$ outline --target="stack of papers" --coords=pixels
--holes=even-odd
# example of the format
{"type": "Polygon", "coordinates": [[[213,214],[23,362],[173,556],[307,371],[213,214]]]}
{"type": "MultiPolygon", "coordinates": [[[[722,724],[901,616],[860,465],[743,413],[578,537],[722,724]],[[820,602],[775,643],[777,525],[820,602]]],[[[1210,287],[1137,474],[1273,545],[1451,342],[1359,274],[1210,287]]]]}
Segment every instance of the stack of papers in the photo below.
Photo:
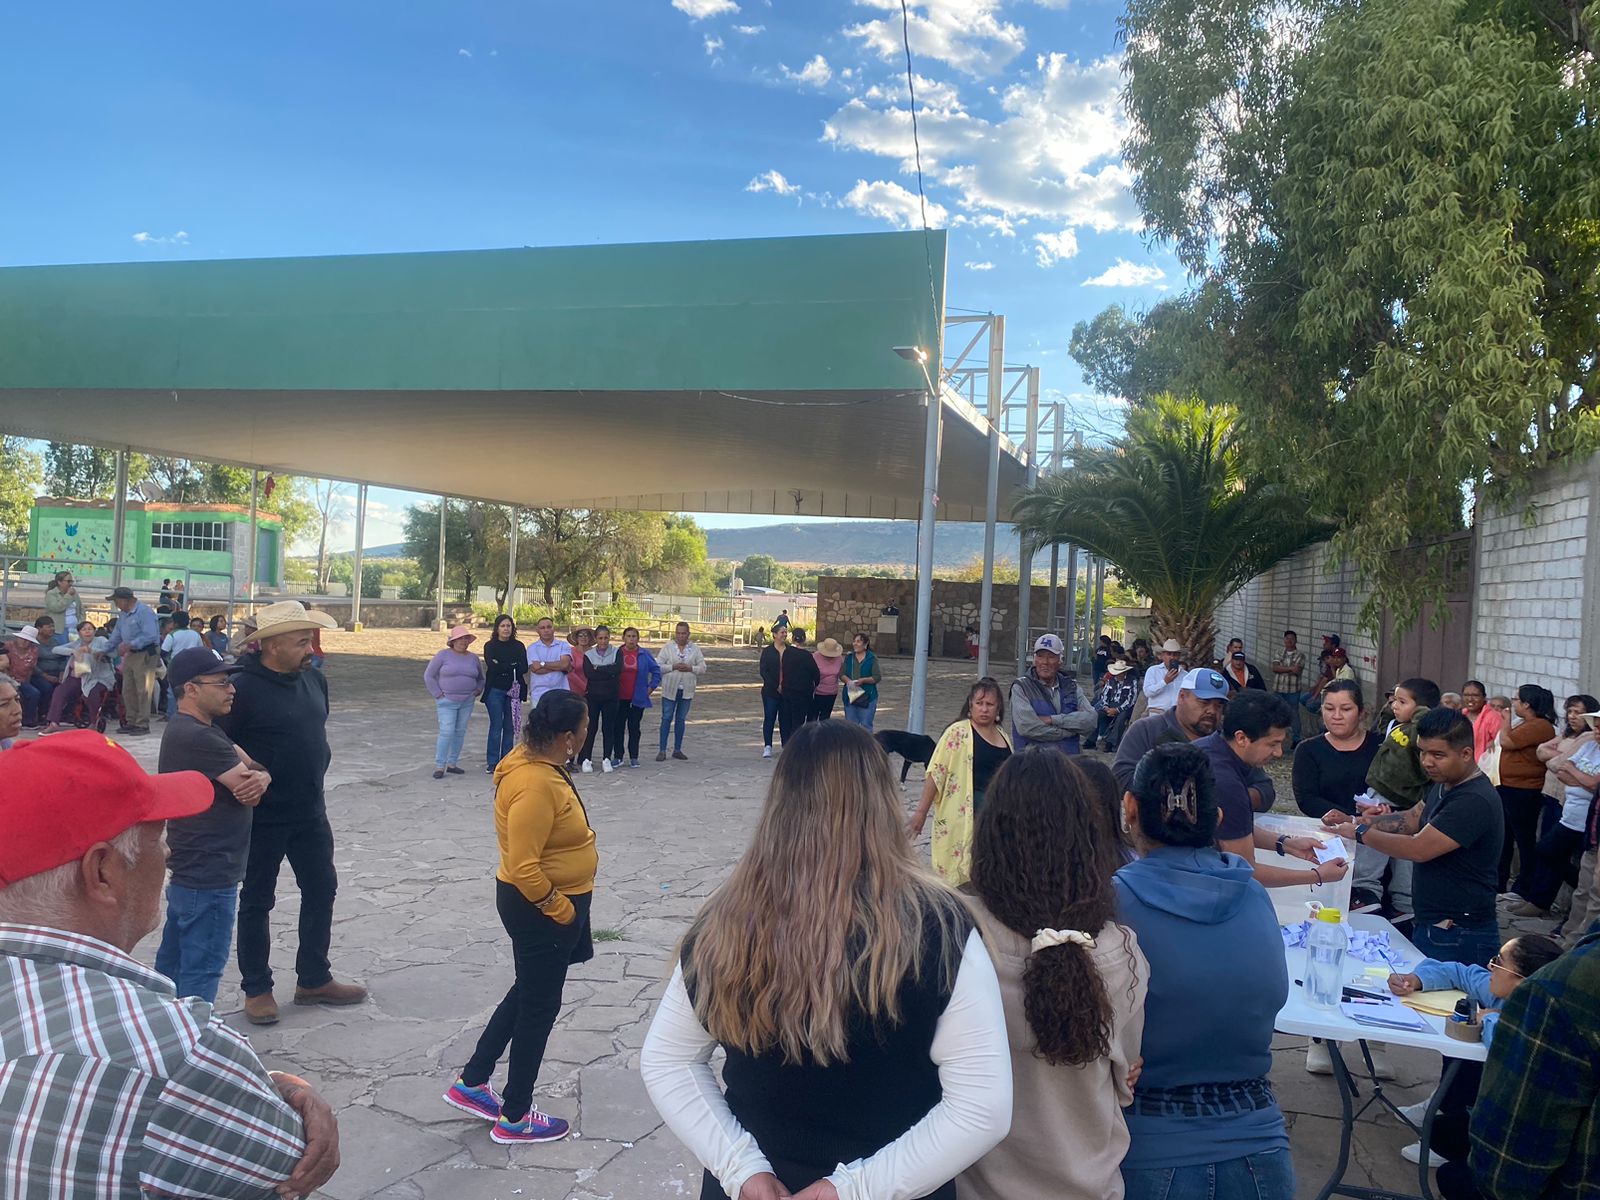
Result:
{"type": "Polygon", "coordinates": [[[1353,1021],[1363,1026],[1426,1033],[1432,1029],[1418,1013],[1401,1004],[1397,998],[1392,996],[1343,1001],[1340,1005],[1340,1012],[1353,1021]]]}
{"type": "Polygon", "coordinates": [[[1321,842],[1313,851],[1318,864],[1325,864],[1336,859],[1352,860],[1354,856],[1350,854],[1341,837],[1331,836],[1321,842]]]}
{"type": "Polygon", "coordinates": [[[1467,994],[1462,990],[1439,989],[1413,993],[1401,998],[1401,1003],[1421,1013],[1443,1017],[1448,1017],[1454,1013],[1458,1002],[1467,998],[1467,994]]]}

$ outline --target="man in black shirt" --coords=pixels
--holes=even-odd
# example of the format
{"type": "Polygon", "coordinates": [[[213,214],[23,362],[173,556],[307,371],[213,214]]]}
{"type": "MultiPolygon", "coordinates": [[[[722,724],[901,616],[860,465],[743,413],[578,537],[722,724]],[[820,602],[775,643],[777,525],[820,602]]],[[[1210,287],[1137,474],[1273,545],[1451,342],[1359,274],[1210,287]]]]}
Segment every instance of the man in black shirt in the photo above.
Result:
{"type": "Polygon", "coordinates": [[[1333,812],[1323,819],[1342,837],[1416,864],[1413,875],[1414,928],[1410,939],[1427,957],[1484,966],[1499,951],[1500,939],[1496,909],[1498,866],[1504,830],[1504,817],[1497,792],[1475,765],[1472,724],[1460,712],[1439,706],[1417,720],[1416,734],[1421,765],[1432,784],[1422,804],[1397,814],[1379,809],[1361,821],[1333,812]]]}
{"type": "Polygon", "coordinates": [[[169,871],[166,920],[155,968],[174,982],[179,996],[198,996],[213,1004],[232,944],[238,897],[250,841],[251,811],[272,781],[269,773],[240,749],[213,722],[232,709],[236,666],[225,664],[213,650],[197,647],[179,652],[169,665],[167,681],[176,700],[176,712],[162,736],[158,768],[162,774],[193,769],[212,780],[214,796],[208,811],[168,822],[169,871]]]}
{"type": "Polygon", "coordinates": [[[248,1022],[271,1025],[279,1020],[270,965],[270,918],[280,866],[288,858],[301,892],[294,1003],[348,1005],[367,999],[366,988],[333,980],[328,957],[337,878],[333,860],[333,835],[325,812],[324,779],[331,757],[325,730],[329,709],[327,681],[311,663],[314,629],[333,628],[334,622],[324,614],[305,610],[297,601],[281,601],[257,612],[258,651],[241,656],[233,709],[217,723],[255,760],[264,764],[274,777],[255,812],[245,875],[239,901],[237,951],[248,1022]]]}

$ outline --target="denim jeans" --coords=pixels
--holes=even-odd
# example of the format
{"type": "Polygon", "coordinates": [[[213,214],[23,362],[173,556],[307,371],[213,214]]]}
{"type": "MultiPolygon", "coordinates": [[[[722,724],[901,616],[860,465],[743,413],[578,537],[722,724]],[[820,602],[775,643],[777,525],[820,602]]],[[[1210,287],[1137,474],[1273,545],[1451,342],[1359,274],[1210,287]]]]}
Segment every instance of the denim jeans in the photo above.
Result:
{"type": "Polygon", "coordinates": [[[1209,1164],[1171,1168],[1121,1168],[1127,1200],[1293,1200],[1295,1191],[1293,1163],[1290,1151],[1282,1149],[1209,1164]]]}
{"type": "Polygon", "coordinates": [[[515,747],[518,732],[512,719],[512,709],[508,691],[492,689],[485,692],[485,703],[489,720],[486,754],[486,764],[492,770],[506,753],[515,747]]]}
{"type": "Polygon", "coordinates": [[[271,935],[270,920],[281,863],[287,857],[301,894],[296,962],[297,986],[310,989],[321,987],[333,979],[328,957],[337,880],[333,857],[333,835],[325,813],[305,820],[265,823],[257,817],[253,825],[245,876],[239,898],[237,957],[246,997],[272,992],[274,982],[270,966],[271,935]]]}
{"type": "Polygon", "coordinates": [[[680,699],[664,696],[661,700],[661,723],[659,735],[659,752],[666,753],[670,726],[672,734],[674,751],[681,751],[684,739],[686,718],[693,702],[693,696],[680,699]]]}
{"type": "Polygon", "coordinates": [[[1492,917],[1482,922],[1467,924],[1457,921],[1448,930],[1433,923],[1424,923],[1420,918],[1415,922],[1410,941],[1425,955],[1439,961],[1450,961],[1487,967],[1490,958],[1499,952],[1501,941],[1497,918],[1492,917]]]}
{"type": "Polygon", "coordinates": [[[155,963],[157,971],[174,981],[179,997],[198,996],[214,1004],[221,979],[230,955],[238,903],[238,885],[212,889],[193,889],[169,882],[166,889],[167,910],[165,924],[155,963]]]}
{"type": "Polygon", "coordinates": [[[496,905],[499,917],[511,940],[515,980],[491,1017],[461,1075],[468,1086],[481,1086],[489,1080],[501,1055],[510,1048],[508,1073],[502,1095],[502,1112],[508,1119],[517,1120],[527,1113],[550,1033],[559,1012],[568,966],[594,957],[589,915],[592,892],[568,896],[576,910],[573,921],[563,926],[546,916],[512,885],[496,880],[496,905]]]}
{"type": "Polygon", "coordinates": [[[23,723],[26,728],[40,723],[48,713],[56,686],[40,675],[36,674],[28,682],[18,685],[18,691],[23,710],[23,723]]]}
{"type": "Polygon", "coordinates": [[[866,705],[859,706],[846,703],[844,707],[844,715],[847,721],[861,726],[870,732],[873,728],[878,701],[877,697],[873,697],[866,705]]]}
{"type": "Polygon", "coordinates": [[[462,750],[467,727],[475,701],[471,699],[456,701],[443,698],[435,700],[438,722],[438,735],[436,743],[435,768],[457,764],[462,750]]]}
{"type": "Polygon", "coordinates": [[[763,745],[770,748],[772,744],[774,727],[777,720],[780,708],[780,702],[778,696],[763,694],[762,698],[763,708],[763,745]]]}

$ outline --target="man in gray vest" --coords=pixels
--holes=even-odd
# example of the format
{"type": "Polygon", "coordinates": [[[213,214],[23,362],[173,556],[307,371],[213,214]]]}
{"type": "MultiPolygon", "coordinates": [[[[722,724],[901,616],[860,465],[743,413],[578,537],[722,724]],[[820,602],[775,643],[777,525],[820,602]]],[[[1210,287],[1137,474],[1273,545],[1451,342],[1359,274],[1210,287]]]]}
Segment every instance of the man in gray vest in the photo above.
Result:
{"type": "Polygon", "coordinates": [[[1091,708],[1081,703],[1075,678],[1061,672],[1064,645],[1058,636],[1046,633],[1038,638],[1033,647],[1032,665],[1027,674],[1015,681],[1010,690],[1014,747],[1019,752],[1031,743],[1054,746],[1069,754],[1080,753],[1080,736],[1094,731],[1098,718],[1091,708]]]}

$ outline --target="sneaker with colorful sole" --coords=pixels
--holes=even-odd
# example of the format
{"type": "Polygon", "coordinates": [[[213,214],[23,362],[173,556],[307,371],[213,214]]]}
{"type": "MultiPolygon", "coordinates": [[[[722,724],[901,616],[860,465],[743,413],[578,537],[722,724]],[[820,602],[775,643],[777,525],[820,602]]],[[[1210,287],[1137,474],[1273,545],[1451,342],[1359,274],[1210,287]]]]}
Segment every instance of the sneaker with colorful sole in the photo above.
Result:
{"type": "Polygon", "coordinates": [[[490,1132],[491,1140],[501,1144],[513,1144],[558,1141],[566,1137],[571,1127],[566,1120],[544,1114],[534,1107],[520,1120],[513,1122],[500,1115],[490,1132]]]}
{"type": "Polygon", "coordinates": [[[459,1076],[442,1098],[449,1105],[464,1112],[496,1122],[500,1117],[501,1101],[488,1083],[477,1087],[467,1086],[459,1076]]]}

